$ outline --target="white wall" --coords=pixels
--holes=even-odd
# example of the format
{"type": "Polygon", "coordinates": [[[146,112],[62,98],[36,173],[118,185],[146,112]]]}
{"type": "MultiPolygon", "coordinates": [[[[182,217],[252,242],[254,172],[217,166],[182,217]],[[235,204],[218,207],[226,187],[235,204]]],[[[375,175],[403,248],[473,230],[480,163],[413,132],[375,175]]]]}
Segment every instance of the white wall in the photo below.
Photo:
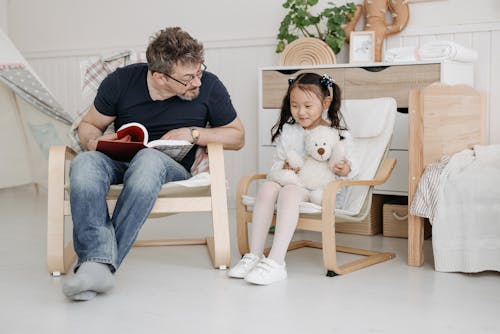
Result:
{"type": "Polygon", "coordinates": [[[27,51],[66,50],[97,48],[111,48],[135,45],[146,45],[149,35],[163,27],[179,25],[201,40],[207,41],[252,39],[273,36],[278,23],[274,18],[282,16],[282,9],[278,1],[258,0],[245,1],[237,0],[194,1],[148,0],[143,1],[123,0],[87,0],[83,1],[69,0],[50,0],[46,1],[28,0],[10,1],[9,14],[14,19],[9,22],[9,26],[12,30],[12,37],[21,49],[27,51]],[[28,11],[37,15],[25,15],[28,11]]]}
{"type": "Polygon", "coordinates": [[[5,32],[7,32],[7,1],[9,0],[0,0],[0,29],[1,29],[5,32]]]}
{"type": "MultiPolygon", "coordinates": [[[[127,48],[141,48],[147,44],[149,36],[160,28],[177,25],[182,27],[204,43],[206,48],[206,62],[210,70],[218,75],[226,85],[247,131],[246,146],[242,151],[226,153],[227,172],[231,187],[230,196],[234,196],[236,183],[241,175],[255,172],[257,156],[257,71],[260,67],[277,65],[279,57],[274,52],[278,28],[285,11],[281,6],[284,0],[214,0],[210,1],[134,0],[45,0],[0,0],[0,10],[7,8],[6,15],[0,14],[0,24],[7,25],[9,36],[38,72],[69,113],[76,109],[79,92],[79,61],[89,56],[112,50],[127,48]]],[[[410,23],[402,33],[386,40],[386,47],[417,45],[432,39],[450,39],[479,51],[480,59],[475,65],[475,86],[487,92],[500,92],[500,78],[495,73],[500,73],[500,2],[493,0],[442,0],[410,4],[410,23]]],[[[500,143],[500,98],[493,94],[488,94],[489,140],[493,143],[500,143]]],[[[346,62],[346,53],[344,49],[337,57],[338,62],[346,62]]],[[[329,0],[320,0],[323,6],[329,0]]]]}
{"type": "MultiPolygon", "coordinates": [[[[48,0],[44,1],[30,0],[0,1],[0,6],[4,3],[8,3],[9,29],[12,38],[21,50],[28,52],[38,51],[110,48],[146,44],[148,35],[165,26],[180,25],[193,35],[204,41],[236,40],[262,38],[274,38],[285,11],[281,6],[284,0],[214,0],[210,1],[198,0],[175,1],[169,0],[146,0],[139,2],[135,0],[48,0]]],[[[500,21],[500,2],[495,0],[442,0],[410,4],[411,19],[407,29],[411,31],[433,27],[470,24],[500,21]]],[[[323,6],[330,0],[319,0],[323,6]]],[[[335,1],[342,4],[347,1],[335,1]]],[[[358,4],[363,1],[355,0],[358,4]]]]}

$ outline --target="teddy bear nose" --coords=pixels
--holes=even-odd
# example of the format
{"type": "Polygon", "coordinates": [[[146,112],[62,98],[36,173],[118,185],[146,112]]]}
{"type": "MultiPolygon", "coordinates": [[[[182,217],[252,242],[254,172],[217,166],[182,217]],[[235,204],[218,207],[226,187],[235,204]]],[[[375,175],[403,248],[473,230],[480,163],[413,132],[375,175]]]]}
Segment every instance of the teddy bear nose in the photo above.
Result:
{"type": "Polygon", "coordinates": [[[317,151],[319,155],[323,155],[325,152],[324,148],[319,148],[317,151]]]}

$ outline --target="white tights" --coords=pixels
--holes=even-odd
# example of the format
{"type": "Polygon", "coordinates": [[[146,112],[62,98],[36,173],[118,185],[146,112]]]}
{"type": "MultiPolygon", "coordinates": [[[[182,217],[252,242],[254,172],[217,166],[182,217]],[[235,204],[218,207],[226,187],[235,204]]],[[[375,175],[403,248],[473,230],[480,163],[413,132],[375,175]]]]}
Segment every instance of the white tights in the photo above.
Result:
{"type": "Polygon", "coordinates": [[[299,204],[304,201],[308,201],[309,197],[309,191],[301,187],[293,185],[287,185],[283,187],[275,182],[269,181],[263,184],[258,191],[253,212],[253,220],[251,237],[250,242],[250,252],[260,256],[263,252],[274,212],[275,204],[277,213],[276,226],[272,247],[268,257],[280,264],[284,263],[285,256],[297,225],[299,213],[299,204]]]}

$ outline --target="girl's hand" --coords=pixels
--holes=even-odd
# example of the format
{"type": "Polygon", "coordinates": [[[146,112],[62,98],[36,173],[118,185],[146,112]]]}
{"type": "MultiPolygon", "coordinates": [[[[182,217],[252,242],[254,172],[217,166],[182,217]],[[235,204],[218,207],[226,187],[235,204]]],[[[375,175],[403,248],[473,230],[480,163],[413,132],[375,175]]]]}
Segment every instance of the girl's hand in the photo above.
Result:
{"type": "Polygon", "coordinates": [[[285,161],[284,164],[283,168],[285,169],[292,170],[296,173],[299,173],[301,168],[299,167],[293,168],[289,165],[288,161],[285,161]]]}
{"type": "Polygon", "coordinates": [[[336,175],[343,176],[347,176],[351,171],[351,167],[349,161],[345,160],[344,160],[340,162],[336,164],[335,163],[333,170],[336,175]]]}

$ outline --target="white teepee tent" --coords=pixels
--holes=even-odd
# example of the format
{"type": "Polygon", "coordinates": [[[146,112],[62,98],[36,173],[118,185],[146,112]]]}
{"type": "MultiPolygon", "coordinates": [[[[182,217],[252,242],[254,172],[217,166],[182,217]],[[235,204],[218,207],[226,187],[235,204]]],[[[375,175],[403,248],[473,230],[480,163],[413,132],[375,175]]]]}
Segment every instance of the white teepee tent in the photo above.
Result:
{"type": "Polygon", "coordinates": [[[72,121],[71,116],[65,113],[49,91],[24,58],[3,31],[0,30],[0,189],[15,186],[32,183],[43,185],[47,184],[48,151],[50,146],[68,143],[67,134],[72,121]]]}

